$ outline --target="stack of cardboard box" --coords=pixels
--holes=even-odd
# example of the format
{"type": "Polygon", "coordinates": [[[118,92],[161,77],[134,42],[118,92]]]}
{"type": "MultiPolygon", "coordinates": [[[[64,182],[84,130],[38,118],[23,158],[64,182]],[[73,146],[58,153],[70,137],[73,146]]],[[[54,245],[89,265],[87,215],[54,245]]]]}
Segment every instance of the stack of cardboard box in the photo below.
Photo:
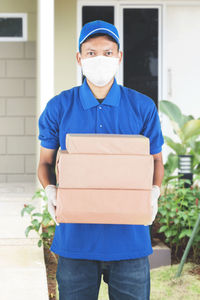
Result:
{"type": "Polygon", "coordinates": [[[153,178],[153,156],[149,154],[149,139],[141,135],[117,134],[66,134],[66,150],[59,150],[58,158],[56,163],[57,171],[57,197],[56,218],[59,223],[91,223],[114,224],[136,224],[145,225],[151,222],[152,213],[151,202],[151,193],[153,178]]]}

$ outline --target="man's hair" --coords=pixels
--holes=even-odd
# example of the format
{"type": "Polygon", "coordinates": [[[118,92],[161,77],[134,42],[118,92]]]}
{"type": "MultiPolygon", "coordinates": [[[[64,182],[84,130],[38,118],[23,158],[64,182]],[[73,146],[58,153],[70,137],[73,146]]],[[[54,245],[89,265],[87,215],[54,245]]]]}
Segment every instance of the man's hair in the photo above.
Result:
{"type": "Polygon", "coordinates": [[[119,46],[115,39],[110,36],[110,35],[103,33],[98,33],[94,34],[85,39],[83,43],[80,45],[80,54],[82,50],[82,44],[93,38],[100,37],[98,36],[103,36],[107,37],[107,39],[117,44],[118,50],[119,52],[119,46]]]}

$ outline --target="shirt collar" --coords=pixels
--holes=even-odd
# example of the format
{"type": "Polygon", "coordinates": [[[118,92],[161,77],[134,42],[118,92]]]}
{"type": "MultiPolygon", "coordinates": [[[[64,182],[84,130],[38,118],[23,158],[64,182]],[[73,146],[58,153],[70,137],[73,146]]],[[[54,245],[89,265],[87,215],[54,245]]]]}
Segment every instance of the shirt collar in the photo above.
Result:
{"type": "MultiPolygon", "coordinates": [[[[80,87],[80,94],[79,92],[81,102],[85,110],[98,105],[100,104],[93,94],[87,83],[86,78],[85,78],[83,83],[80,87]]],[[[120,87],[117,83],[115,77],[114,80],[113,84],[110,89],[107,95],[102,102],[101,105],[108,105],[116,107],[119,105],[120,97],[121,96],[120,87]]]]}

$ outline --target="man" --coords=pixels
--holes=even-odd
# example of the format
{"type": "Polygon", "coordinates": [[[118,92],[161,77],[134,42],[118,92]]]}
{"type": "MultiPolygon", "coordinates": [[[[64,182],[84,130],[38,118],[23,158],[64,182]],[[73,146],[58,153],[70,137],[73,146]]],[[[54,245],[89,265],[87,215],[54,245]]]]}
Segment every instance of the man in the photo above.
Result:
{"type": "Polygon", "coordinates": [[[115,76],[122,58],[122,53],[119,49],[119,35],[115,25],[99,20],[85,24],[81,31],[79,41],[79,52],[75,55],[85,77],[82,85],[63,92],[49,100],[39,120],[39,137],[41,141],[40,160],[38,170],[38,177],[47,194],[49,211],[52,217],[57,224],[51,250],[59,255],[56,277],[58,282],[60,300],[97,300],[102,273],[104,281],[108,284],[110,300],[127,300],[131,299],[144,300],[149,299],[150,291],[150,277],[148,255],[152,254],[149,226],[137,225],[99,224],[86,224],[64,223],[58,224],[55,219],[56,193],[55,161],[58,148],[65,150],[65,137],[67,133],[90,133],[141,134],[150,138],[150,153],[154,158],[154,172],[151,197],[153,209],[153,221],[157,212],[157,204],[160,193],[160,188],[164,173],[161,148],[164,142],[156,106],[152,99],[145,95],[136,91],[117,84],[115,76]]]}

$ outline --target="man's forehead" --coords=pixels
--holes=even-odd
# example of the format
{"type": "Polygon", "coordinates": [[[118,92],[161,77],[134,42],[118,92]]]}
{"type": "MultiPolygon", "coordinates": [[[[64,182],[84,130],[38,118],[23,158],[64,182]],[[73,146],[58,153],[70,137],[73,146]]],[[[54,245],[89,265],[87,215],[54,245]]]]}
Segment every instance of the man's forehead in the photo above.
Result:
{"type": "Polygon", "coordinates": [[[87,50],[95,50],[100,48],[101,49],[105,51],[111,50],[115,47],[110,46],[112,47],[105,46],[97,47],[90,45],[85,45],[84,49],[87,50]]]}
{"type": "Polygon", "coordinates": [[[115,48],[117,48],[117,44],[114,42],[105,37],[95,37],[93,38],[92,38],[82,44],[82,48],[83,46],[85,50],[89,49],[102,48],[103,50],[107,50],[115,48]]]}

